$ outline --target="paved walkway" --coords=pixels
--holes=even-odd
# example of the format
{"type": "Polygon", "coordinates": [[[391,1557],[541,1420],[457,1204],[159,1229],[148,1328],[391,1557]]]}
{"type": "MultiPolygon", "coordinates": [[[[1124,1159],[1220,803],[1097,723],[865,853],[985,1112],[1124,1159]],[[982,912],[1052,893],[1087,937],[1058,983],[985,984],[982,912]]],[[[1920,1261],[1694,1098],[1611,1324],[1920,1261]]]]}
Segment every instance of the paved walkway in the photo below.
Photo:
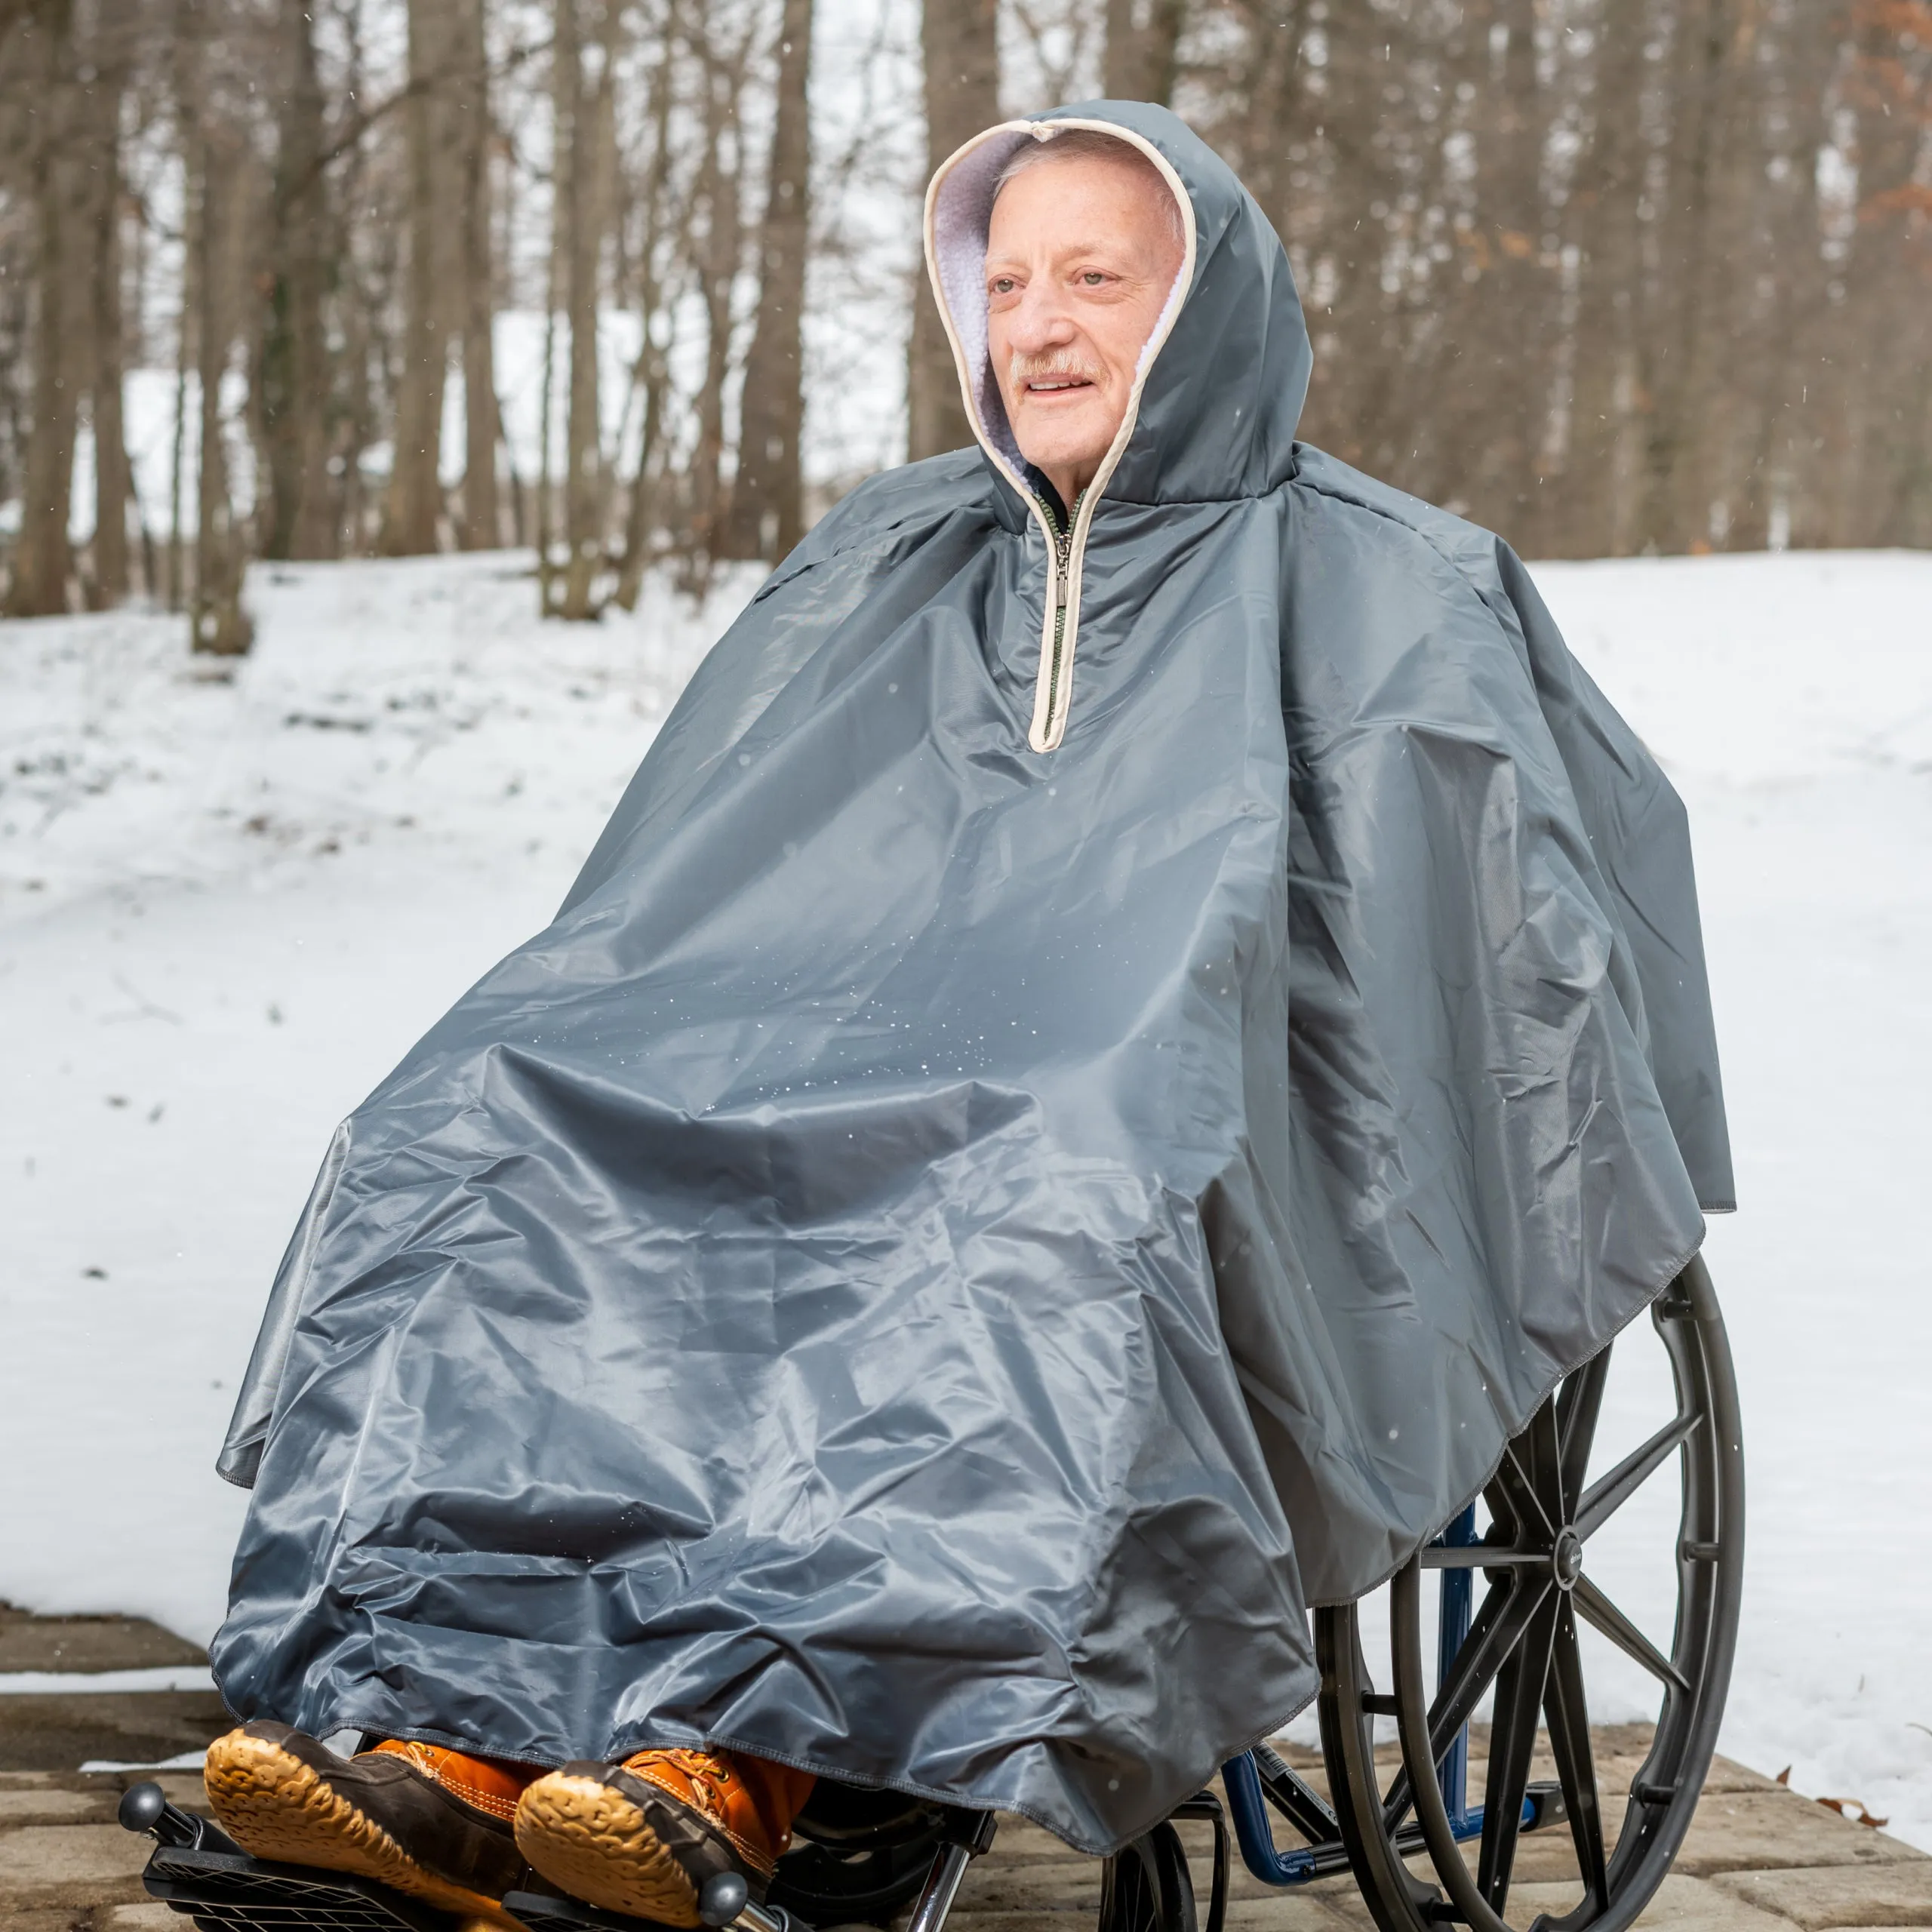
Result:
{"type": "MultiPolygon", "coordinates": [[[[225,1726],[217,1700],[204,1692],[0,1694],[0,1932],[160,1932],[185,1922],[144,1896],[139,1878],[146,1845],[113,1822],[119,1793],[150,1772],[82,1773],[72,1767],[90,1759],[152,1761],[197,1748],[225,1726]]],[[[1836,1927],[1932,1927],[1932,1859],[1721,1758],[1674,1872],[1640,1924],[1686,1932],[1823,1932],[1836,1927]]],[[[992,1854],[972,1869],[949,1924],[955,1932],[1069,1932],[1094,1922],[1102,1869],[1031,1825],[1007,1820],[992,1854]]],[[[149,1669],[195,1663],[199,1654],[164,1632],[126,1620],[30,1620],[0,1607],[0,1672],[149,1669]]],[[[1371,1921],[1346,1876],[1281,1894],[1237,1874],[1229,1918],[1232,1932],[1366,1932],[1371,1921]]],[[[1559,1913],[1574,1903],[1576,1866],[1561,1827],[1524,1841],[1514,1902],[1559,1913]]],[[[1642,1727],[1619,1727],[1594,1734],[1608,1820],[1614,1827],[1645,1742],[1642,1727]]],[[[200,1807],[199,1777],[178,1771],[158,1775],[176,1804],[200,1807]]],[[[1186,1826],[1190,1851],[1201,1851],[1196,1882],[1205,1905],[1207,1828],[1186,1826]]],[[[1305,1752],[1284,1754],[1318,1783],[1319,1762],[1305,1752]]]]}

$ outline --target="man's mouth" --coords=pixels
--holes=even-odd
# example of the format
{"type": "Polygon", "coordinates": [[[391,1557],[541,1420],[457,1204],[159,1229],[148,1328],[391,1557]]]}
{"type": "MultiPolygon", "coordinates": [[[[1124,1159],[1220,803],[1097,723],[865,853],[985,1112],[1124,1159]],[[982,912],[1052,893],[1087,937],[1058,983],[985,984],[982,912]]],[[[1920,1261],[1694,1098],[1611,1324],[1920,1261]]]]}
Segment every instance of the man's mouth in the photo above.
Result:
{"type": "Polygon", "coordinates": [[[1096,368],[1056,357],[1042,356],[1036,358],[1015,354],[1009,364],[1009,378],[1024,396],[1043,401],[1078,397],[1081,393],[1096,389],[1102,373],[1096,368]]]}

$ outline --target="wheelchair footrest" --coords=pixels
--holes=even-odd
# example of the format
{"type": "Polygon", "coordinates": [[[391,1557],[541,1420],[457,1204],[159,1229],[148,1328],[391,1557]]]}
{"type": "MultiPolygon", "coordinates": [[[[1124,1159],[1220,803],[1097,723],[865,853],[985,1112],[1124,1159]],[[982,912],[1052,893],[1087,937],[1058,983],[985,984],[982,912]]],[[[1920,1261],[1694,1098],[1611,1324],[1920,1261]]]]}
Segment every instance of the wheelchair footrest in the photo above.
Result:
{"type": "Polygon", "coordinates": [[[259,1861],[240,1852],[158,1844],[143,1871],[143,1883],[150,1895],[191,1918],[202,1932],[451,1932],[456,1919],[373,1881],[346,1875],[259,1861]]]}

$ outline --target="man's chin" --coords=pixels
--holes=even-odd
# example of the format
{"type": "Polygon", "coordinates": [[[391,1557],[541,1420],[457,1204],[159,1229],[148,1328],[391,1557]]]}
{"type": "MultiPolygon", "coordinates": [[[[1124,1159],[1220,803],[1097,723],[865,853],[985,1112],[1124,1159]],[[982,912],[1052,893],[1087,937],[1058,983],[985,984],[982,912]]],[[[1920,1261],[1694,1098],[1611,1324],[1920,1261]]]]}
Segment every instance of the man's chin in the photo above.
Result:
{"type": "Polygon", "coordinates": [[[1057,471],[1091,471],[1102,460],[1112,440],[1111,432],[1102,439],[1090,435],[1075,437],[1029,435],[1023,427],[1016,431],[1016,441],[1023,457],[1036,469],[1051,474],[1057,471]]]}

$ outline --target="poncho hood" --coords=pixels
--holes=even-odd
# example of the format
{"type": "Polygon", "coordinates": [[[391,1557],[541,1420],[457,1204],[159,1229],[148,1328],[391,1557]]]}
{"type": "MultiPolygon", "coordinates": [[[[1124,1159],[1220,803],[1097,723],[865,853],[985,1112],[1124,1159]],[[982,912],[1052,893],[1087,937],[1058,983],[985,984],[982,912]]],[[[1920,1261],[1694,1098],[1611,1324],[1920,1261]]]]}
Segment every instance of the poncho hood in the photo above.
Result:
{"type": "Polygon", "coordinates": [[[709,1741],[851,1780],[1026,1814],[1092,1853],[1140,1834],[1315,1693],[1306,1604],[1352,1598],[1389,1575],[1477,1492],[1543,1397],[1666,1286],[1730,1195],[1728,1152],[1684,814],[1663,774],[1572,658],[1506,545],[1293,441],[1309,349],[1281,245],[1227,171],[1161,110],[1106,103],[992,130],[946,165],[928,198],[928,237],[982,444],[869,480],[820,522],[710,653],[657,737],[555,918],[466,993],[341,1127],[276,1280],[221,1466],[253,1491],[214,1669],[237,1715],[444,1743],[536,1764],[709,1741]],[[1094,123],[1144,145],[1186,199],[1189,262],[1103,489],[1088,491],[1066,572],[992,407],[975,251],[997,165],[1014,142],[1094,123]]]}
{"type": "Polygon", "coordinates": [[[937,172],[926,196],[927,263],[955,352],[968,409],[990,468],[1023,507],[1029,505],[1023,469],[988,361],[983,261],[997,176],[1017,149],[1077,128],[1113,134],[1146,155],[1167,181],[1182,215],[1186,252],[1175,288],[1142,357],[1141,379],[1121,430],[1089,492],[1097,505],[1198,503],[1265,495],[1294,474],[1296,432],[1312,365],[1309,337],[1290,266],[1278,236],[1226,165],[1172,113],[1141,103],[1096,100],[992,128],[957,151],[937,172]]]}

